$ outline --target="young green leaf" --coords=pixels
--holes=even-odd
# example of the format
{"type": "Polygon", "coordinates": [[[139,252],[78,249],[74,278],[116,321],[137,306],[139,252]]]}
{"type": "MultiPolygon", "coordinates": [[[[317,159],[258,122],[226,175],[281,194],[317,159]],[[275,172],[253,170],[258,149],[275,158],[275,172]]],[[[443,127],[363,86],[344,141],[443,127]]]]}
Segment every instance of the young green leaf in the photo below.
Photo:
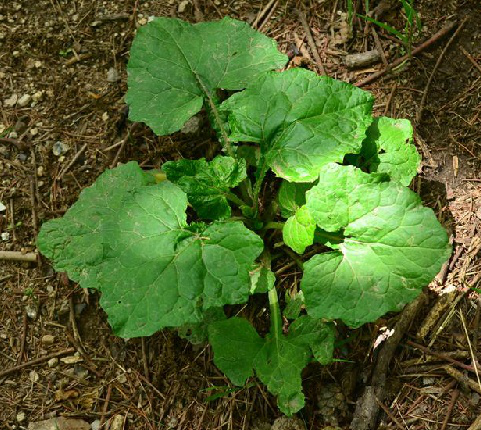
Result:
{"type": "Polygon", "coordinates": [[[255,269],[250,272],[251,282],[251,294],[262,293],[267,293],[270,289],[274,288],[275,282],[275,276],[273,272],[269,268],[264,266],[265,265],[259,264],[255,269]]]}
{"type": "Polygon", "coordinates": [[[266,338],[261,338],[247,320],[235,317],[227,320],[211,324],[209,328],[209,340],[214,351],[214,362],[229,378],[236,385],[244,385],[247,378],[251,377],[254,369],[257,376],[268,388],[271,393],[278,396],[278,404],[281,411],[289,416],[301,409],[304,405],[304,396],[302,392],[302,382],[301,373],[303,369],[311,360],[313,356],[323,364],[331,363],[334,346],[334,330],[332,325],[312,318],[308,316],[301,316],[290,326],[288,335],[277,339],[269,334],[266,338]]]}
{"type": "Polygon", "coordinates": [[[304,206],[297,210],[295,214],[286,221],[282,231],[285,244],[287,245],[299,254],[304,253],[305,249],[313,243],[316,224],[310,212],[306,206],[304,206]]]}
{"type": "Polygon", "coordinates": [[[373,321],[390,310],[399,310],[418,295],[422,287],[431,281],[452,252],[447,235],[431,209],[424,208],[418,195],[396,182],[380,182],[378,175],[369,175],[354,167],[331,164],[322,170],[318,184],[307,192],[307,206],[317,226],[329,232],[343,231],[344,239],[336,251],[316,255],[304,264],[304,273],[301,285],[304,295],[308,314],[318,318],[341,319],[350,326],[357,327],[366,322],[373,321]]]}
{"type": "Polygon", "coordinates": [[[316,74],[304,69],[290,69],[282,73],[272,72],[264,74],[244,91],[233,95],[221,105],[221,109],[228,112],[231,131],[230,140],[235,141],[248,141],[260,144],[261,152],[266,164],[280,177],[292,182],[312,182],[317,179],[320,168],[330,162],[341,162],[347,153],[359,153],[366,130],[372,121],[371,113],[373,101],[372,95],[349,84],[316,74]]]}
{"type": "Polygon", "coordinates": [[[163,164],[162,169],[167,175],[168,179],[179,186],[187,195],[189,201],[200,217],[206,219],[221,219],[230,217],[231,211],[228,201],[228,197],[232,194],[230,190],[239,184],[242,180],[246,178],[246,163],[244,159],[236,160],[230,157],[223,156],[219,156],[211,161],[207,161],[203,158],[198,160],[189,160],[185,159],[177,161],[170,161],[163,164]]]}
{"type": "Polygon", "coordinates": [[[278,52],[275,41],[254,30],[246,23],[226,17],[219,21],[194,24],[171,18],[157,18],[139,29],[132,45],[128,67],[128,91],[126,100],[130,107],[129,115],[131,120],[144,122],[151,127],[156,134],[163,135],[180,130],[186,121],[201,109],[205,100],[211,109],[216,99],[215,90],[219,88],[231,90],[240,90],[265,71],[283,67],[287,60],[286,56],[278,52]]]}
{"type": "Polygon", "coordinates": [[[63,218],[44,224],[38,238],[40,252],[52,259],[57,270],[64,270],[84,287],[100,289],[102,296],[100,302],[115,333],[124,337],[147,336],[164,327],[175,327],[203,321],[203,310],[247,301],[250,287],[249,271],[263,248],[262,240],[239,222],[216,222],[207,227],[197,223],[191,230],[186,220],[187,196],[179,187],[168,181],[155,185],[146,185],[143,181],[129,182],[129,178],[143,176],[142,172],[136,163],[130,163],[102,175],[93,187],[86,190],[63,218]],[[99,219],[98,223],[91,225],[89,219],[99,219]],[[110,188],[108,194],[104,192],[107,184],[110,188]]]}
{"type": "Polygon", "coordinates": [[[392,180],[408,186],[413,178],[417,173],[421,158],[416,148],[412,143],[413,128],[409,120],[403,119],[395,119],[384,117],[380,117],[375,119],[371,126],[367,129],[367,136],[362,146],[361,155],[364,160],[362,166],[372,172],[387,173],[392,180]]]}

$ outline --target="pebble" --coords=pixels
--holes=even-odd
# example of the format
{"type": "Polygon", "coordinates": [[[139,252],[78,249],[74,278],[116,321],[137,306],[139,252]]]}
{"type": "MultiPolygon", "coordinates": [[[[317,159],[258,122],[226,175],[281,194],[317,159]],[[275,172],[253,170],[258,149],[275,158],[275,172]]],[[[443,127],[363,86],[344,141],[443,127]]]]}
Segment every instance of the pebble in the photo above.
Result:
{"type": "Polygon", "coordinates": [[[91,423],[91,430],[99,430],[100,428],[100,420],[96,420],[91,423]]]}
{"type": "Polygon", "coordinates": [[[183,13],[185,11],[186,7],[189,3],[189,1],[188,0],[184,0],[180,2],[178,6],[178,13],[183,13]]]}
{"type": "Polygon", "coordinates": [[[24,153],[19,153],[16,157],[17,160],[23,162],[25,162],[27,159],[27,155],[24,153]]]}
{"type": "Polygon", "coordinates": [[[43,166],[39,166],[37,169],[37,176],[42,177],[44,173],[43,168],[43,166]]]}
{"type": "Polygon", "coordinates": [[[116,69],[112,67],[107,71],[107,81],[111,83],[114,83],[120,80],[120,77],[116,69]]]}
{"type": "Polygon", "coordinates": [[[79,356],[68,356],[60,359],[61,362],[65,364],[75,364],[82,361],[82,358],[79,356]]]}
{"type": "Polygon", "coordinates": [[[15,131],[13,131],[9,133],[9,138],[13,139],[17,139],[18,137],[18,133],[15,131]]]}
{"type": "Polygon", "coordinates": [[[29,378],[32,383],[34,383],[38,381],[39,379],[39,374],[34,370],[33,370],[29,372],[29,378]]]}
{"type": "Polygon", "coordinates": [[[61,155],[66,153],[69,149],[69,146],[60,141],[57,141],[53,144],[52,151],[55,156],[61,156],[61,155]]]}
{"type": "Polygon", "coordinates": [[[8,107],[12,107],[16,105],[17,103],[18,97],[19,96],[15,93],[10,96],[12,97],[10,97],[4,101],[4,105],[8,107]]]}
{"type": "Polygon", "coordinates": [[[49,368],[53,368],[53,367],[57,366],[58,362],[59,362],[58,358],[50,358],[52,359],[48,360],[48,366],[49,368]]]}
{"type": "Polygon", "coordinates": [[[35,136],[37,135],[39,131],[38,128],[32,128],[30,131],[31,136],[35,136]]]}
{"type": "Polygon", "coordinates": [[[43,336],[42,337],[41,341],[44,346],[49,346],[53,344],[55,340],[55,337],[52,335],[48,334],[43,336]]]}
{"type": "Polygon", "coordinates": [[[6,206],[1,202],[0,203],[0,212],[2,212],[6,210],[6,206]]]}
{"type": "Polygon", "coordinates": [[[35,320],[38,314],[38,310],[37,306],[32,305],[28,305],[26,308],[26,312],[28,317],[35,320]]]}
{"type": "Polygon", "coordinates": [[[4,241],[9,241],[10,237],[10,233],[6,232],[2,232],[0,235],[0,236],[3,242],[4,241]]]}
{"type": "Polygon", "coordinates": [[[30,422],[28,426],[28,430],[87,430],[91,430],[91,427],[86,421],[79,419],[60,417],[56,417],[51,419],[35,422],[30,422]]]}
{"type": "Polygon", "coordinates": [[[17,103],[19,107],[24,107],[28,105],[31,100],[31,96],[29,94],[25,94],[21,96],[20,99],[18,99],[17,103]]]}
{"type": "Polygon", "coordinates": [[[41,100],[43,97],[43,93],[42,91],[38,91],[33,94],[32,99],[37,102],[41,100]]]}
{"type": "Polygon", "coordinates": [[[21,411],[17,413],[16,418],[16,419],[18,423],[22,423],[25,420],[26,416],[25,412],[21,411]]]}

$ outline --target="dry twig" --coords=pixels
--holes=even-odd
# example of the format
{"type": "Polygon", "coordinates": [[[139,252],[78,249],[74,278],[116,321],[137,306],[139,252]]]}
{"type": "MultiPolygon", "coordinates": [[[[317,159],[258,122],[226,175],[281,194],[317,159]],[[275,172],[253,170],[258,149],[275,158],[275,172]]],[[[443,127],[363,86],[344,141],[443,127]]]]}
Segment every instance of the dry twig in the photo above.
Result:
{"type": "Polygon", "coordinates": [[[453,29],[456,25],[456,23],[453,22],[449,23],[429,39],[414,49],[411,54],[407,54],[399,58],[394,61],[387,67],[379,71],[374,73],[363,80],[356,83],[355,82],[355,86],[361,87],[373,82],[382,76],[395,68],[413,56],[418,54],[436,42],[443,37],[453,29]]]}
{"type": "Polygon", "coordinates": [[[416,122],[419,124],[421,120],[424,109],[425,104],[431,83],[435,74],[445,55],[454,40],[460,32],[464,26],[467,21],[467,16],[459,25],[454,33],[448,41],[443,49],[434,66],[426,84],[416,116],[416,122]]]}
{"type": "Polygon", "coordinates": [[[25,253],[18,251],[0,251],[0,260],[22,261],[31,262],[37,262],[37,258],[39,256],[35,253],[25,253]]]}
{"type": "Polygon", "coordinates": [[[35,359],[29,361],[15,366],[9,369],[3,370],[5,371],[0,371],[0,379],[11,374],[16,372],[24,368],[41,364],[51,359],[70,354],[75,352],[75,348],[71,347],[64,350],[55,352],[51,354],[35,359]]]}
{"type": "Polygon", "coordinates": [[[309,25],[308,25],[305,13],[302,11],[298,11],[299,18],[306,34],[307,41],[314,58],[320,74],[327,75],[323,64],[318,52],[317,47],[314,41],[309,25]]]}

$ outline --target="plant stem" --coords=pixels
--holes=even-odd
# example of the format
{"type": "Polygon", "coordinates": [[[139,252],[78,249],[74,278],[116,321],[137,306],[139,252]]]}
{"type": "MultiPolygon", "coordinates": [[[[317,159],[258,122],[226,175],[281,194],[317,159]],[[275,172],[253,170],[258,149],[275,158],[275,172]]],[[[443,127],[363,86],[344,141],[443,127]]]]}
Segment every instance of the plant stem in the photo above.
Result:
{"type": "Polygon", "coordinates": [[[275,229],[282,230],[284,226],[285,223],[283,222],[267,222],[263,228],[265,230],[271,229],[275,229]]]}
{"type": "MultiPolygon", "coordinates": [[[[277,344],[282,334],[282,321],[277,292],[275,286],[268,290],[268,296],[270,311],[270,317],[271,325],[270,332],[277,344]]],[[[261,260],[264,266],[265,267],[270,269],[271,263],[271,256],[269,250],[265,249],[261,257],[261,260]]]]}
{"type": "Polygon", "coordinates": [[[249,206],[247,203],[235,194],[232,192],[228,192],[224,194],[227,199],[235,204],[239,207],[244,206],[249,206]]]}

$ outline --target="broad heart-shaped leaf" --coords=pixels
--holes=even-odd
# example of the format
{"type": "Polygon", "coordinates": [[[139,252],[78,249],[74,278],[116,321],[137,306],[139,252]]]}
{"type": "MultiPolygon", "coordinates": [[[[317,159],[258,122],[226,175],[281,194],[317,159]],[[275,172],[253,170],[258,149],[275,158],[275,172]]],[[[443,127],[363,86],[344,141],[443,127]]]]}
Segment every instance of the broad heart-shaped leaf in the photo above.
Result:
{"type": "Polygon", "coordinates": [[[265,384],[271,393],[278,396],[278,406],[283,413],[290,415],[300,410],[304,405],[304,396],[302,392],[302,382],[301,373],[303,369],[311,360],[313,356],[323,364],[331,363],[334,346],[334,329],[332,325],[312,318],[308,316],[300,316],[289,328],[288,336],[281,335],[278,339],[270,335],[262,339],[247,320],[236,317],[211,324],[208,329],[210,342],[214,351],[214,362],[235,385],[244,385],[247,379],[253,375],[254,371],[259,379],[265,384]]]}
{"type": "Polygon", "coordinates": [[[129,116],[131,120],[145,122],[157,135],[164,135],[180,130],[186,121],[201,109],[205,100],[209,99],[209,106],[214,101],[216,89],[240,90],[263,72],[283,67],[287,60],[286,56],[278,52],[276,43],[271,39],[254,30],[246,23],[226,17],[220,21],[191,24],[174,18],[157,18],[139,29],[132,44],[128,69],[128,91],[126,100],[130,107],[129,116]]]}
{"type": "Polygon", "coordinates": [[[200,217],[206,219],[220,219],[230,217],[231,213],[230,207],[226,195],[230,194],[230,189],[238,185],[242,180],[246,178],[246,163],[244,159],[236,160],[230,157],[223,156],[219,156],[211,161],[204,160],[206,159],[170,161],[163,164],[162,169],[167,175],[168,179],[179,186],[187,195],[189,201],[200,217]]]}
{"type": "Polygon", "coordinates": [[[82,193],[79,199],[62,219],[47,222],[42,228],[38,240],[39,250],[53,260],[55,269],[65,271],[83,287],[100,289],[102,294],[100,302],[115,333],[123,337],[131,337],[149,335],[164,327],[177,327],[203,321],[203,311],[228,304],[243,303],[248,299],[250,286],[249,272],[263,247],[261,239],[239,222],[216,222],[208,226],[201,224],[189,226],[186,220],[187,196],[178,186],[168,181],[152,186],[138,165],[133,162],[104,173],[93,186],[82,193]]]}
{"type": "Polygon", "coordinates": [[[371,172],[387,173],[392,180],[408,186],[413,178],[417,173],[421,158],[416,148],[412,143],[413,129],[409,120],[403,119],[395,119],[384,117],[380,117],[375,119],[367,131],[367,136],[362,146],[361,155],[364,160],[362,167],[366,167],[371,172]]]}
{"type": "Polygon", "coordinates": [[[291,182],[312,182],[317,179],[320,168],[330,162],[341,162],[347,153],[359,153],[366,130],[372,121],[371,113],[373,100],[371,94],[346,83],[329,78],[304,69],[290,69],[283,72],[270,72],[263,75],[245,90],[232,96],[221,105],[221,109],[228,112],[232,141],[248,141],[260,144],[261,152],[266,164],[279,176],[291,182]]]}
{"type": "Polygon", "coordinates": [[[401,309],[403,305],[414,299],[439,271],[442,265],[449,257],[451,250],[446,232],[431,209],[424,208],[418,195],[396,182],[382,182],[382,175],[367,174],[351,166],[332,164],[325,167],[320,174],[319,183],[307,192],[307,208],[318,226],[329,232],[342,232],[344,239],[338,246],[336,251],[316,255],[304,264],[304,274],[301,283],[308,314],[317,318],[341,319],[351,327],[357,327],[366,322],[373,321],[388,311],[401,309]]]}

